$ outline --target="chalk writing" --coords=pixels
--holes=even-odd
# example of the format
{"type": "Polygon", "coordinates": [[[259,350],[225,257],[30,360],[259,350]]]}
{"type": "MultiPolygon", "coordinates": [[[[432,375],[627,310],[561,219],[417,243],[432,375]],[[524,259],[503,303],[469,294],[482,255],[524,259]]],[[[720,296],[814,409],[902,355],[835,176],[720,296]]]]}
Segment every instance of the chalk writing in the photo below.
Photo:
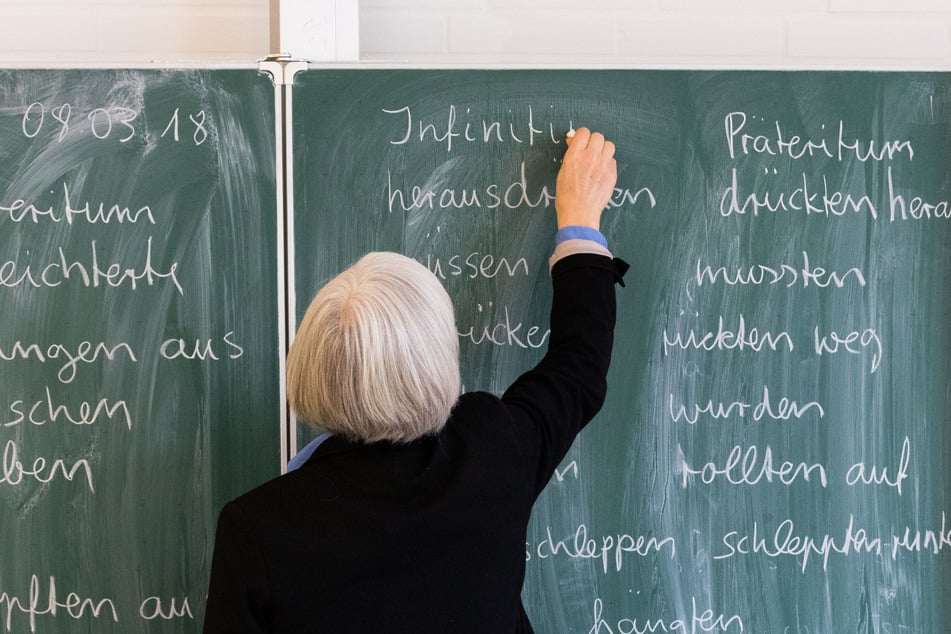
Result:
{"type": "Polygon", "coordinates": [[[787,288],[795,286],[807,288],[813,285],[822,288],[832,287],[843,288],[849,280],[861,287],[865,287],[867,282],[861,268],[853,267],[842,273],[813,265],[807,251],[801,251],[802,263],[795,266],[785,263],[774,265],[759,264],[747,266],[729,268],[721,266],[714,269],[711,265],[703,263],[703,259],[698,257],[696,263],[696,271],[694,280],[697,286],[723,284],[729,286],[772,286],[777,285],[787,288]]]}
{"type": "MultiPolygon", "coordinates": [[[[255,304],[268,302],[270,285],[257,283],[280,255],[266,238],[274,221],[262,215],[274,202],[274,161],[255,168],[274,143],[273,113],[256,106],[271,104],[267,88],[228,73],[128,71],[36,71],[3,73],[0,113],[4,159],[0,191],[0,300],[7,321],[0,340],[0,492],[5,542],[12,548],[0,576],[0,632],[121,632],[200,629],[210,541],[191,519],[214,522],[209,501],[200,495],[211,441],[190,433],[218,415],[241,411],[240,384],[271,398],[273,367],[246,359],[251,350],[241,336],[247,328],[270,332],[275,317],[255,304]],[[124,514],[142,529],[135,543],[121,539],[124,514]],[[217,110],[227,124],[228,137],[219,148],[218,142],[217,110]],[[140,489],[149,505],[126,504],[126,495],[140,489]],[[183,530],[164,530],[179,514],[183,530]],[[217,200],[208,216],[207,200],[217,200]]],[[[270,475],[263,466],[243,478],[262,480],[270,475]]],[[[224,454],[240,451],[241,443],[225,442],[224,454]]]]}
{"type": "Polygon", "coordinates": [[[690,329],[686,335],[677,330],[672,334],[665,328],[663,335],[663,352],[666,357],[672,348],[712,351],[717,350],[747,350],[759,352],[767,348],[772,351],[783,349],[791,352],[795,348],[790,334],[784,331],[774,334],[770,331],[761,332],[757,327],[747,329],[745,317],[740,313],[735,331],[727,328],[723,315],[719,316],[716,332],[690,329]]]}
{"type": "Polygon", "coordinates": [[[234,341],[234,332],[230,331],[221,337],[221,342],[217,343],[211,339],[187,341],[181,338],[175,338],[164,340],[160,347],[160,353],[161,357],[169,360],[176,359],[199,360],[203,361],[212,360],[217,361],[225,354],[231,360],[239,358],[244,354],[244,348],[234,341]],[[221,352],[216,352],[216,348],[221,352]]]}
{"type": "Polygon", "coordinates": [[[897,468],[891,476],[887,467],[870,466],[862,462],[854,464],[848,471],[846,475],[846,482],[850,487],[858,484],[873,485],[882,485],[895,488],[898,495],[902,495],[902,482],[909,477],[908,472],[911,455],[910,439],[906,436],[903,442],[897,468]]]}
{"type": "Polygon", "coordinates": [[[867,194],[855,195],[830,188],[826,176],[821,177],[821,188],[811,180],[810,174],[802,173],[801,185],[790,190],[785,189],[787,181],[783,179],[781,185],[784,189],[777,191],[762,187],[748,193],[741,186],[736,168],[731,168],[731,184],[724,190],[720,200],[719,210],[722,217],[748,214],[756,218],[762,213],[801,212],[808,216],[817,216],[829,219],[851,215],[860,217],[866,214],[874,220],[879,218],[878,208],[867,194]]]}
{"type": "Polygon", "coordinates": [[[891,165],[887,170],[887,175],[890,209],[890,219],[893,223],[898,220],[906,221],[911,220],[951,219],[951,203],[945,199],[934,203],[923,200],[921,196],[914,196],[909,200],[903,195],[896,192],[891,165]]]}
{"type": "Polygon", "coordinates": [[[3,624],[7,632],[23,631],[19,624],[14,630],[14,616],[22,616],[26,618],[30,632],[37,632],[38,617],[46,616],[53,617],[65,616],[75,620],[107,618],[118,624],[119,619],[114,600],[107,598],[96,599],[84,597],[75,592],[69,592],[63,598],[57,588],[55,577],[50,576],[45,586],[45,597],[38,575],[31,575],[28,597],[22,598],[5,591],[0,596],[0,609],[3,613],[3,624]]]}
{"type": "Polygon", "coordinates": [[[756,485],[762,482],[770,483],[775,482],[788,486],[800,481],[810,482],[813,475],[817,476],[819,485],[825,489],[829,483],[825,467],[818,463],[795,462],[785,461],[779,463],[774,459],[771,447],[766,446],[761,455],[759,449],[755,444],[744,449],[737,444],[730,451],[722,466],[710,460],[699,469],[691,468],[682,451],[678,446],[678,463],[677,468],[681,477],[681,485],[684,489],[690,484],[695,482],[695,477],[699,475],[699,481],[704,484],[711,484],[719,479],[733,485],[756,485]]]}
{"type": "MultiPolygon", "coordinates": [[[[112,106],[108,108],[98,107],[87,112],[85,116],[88,131],[97,139],[107,139],[112,134],[114,125],[118,125],[121,136],[118,140],[123,143],[127,142],[135,136],[136,130],[134,123],[139,113],[132,109],[122,106],[112,106]]],[[[29,138],[36,138],[43,129],[47,108],[42,102],[34,102],[25,109],[21,126],[24,135],[29,138]]],[[[49,109],[51,117],[61,125],[56,140],[62,142],[70,130],[70,123],[73,112],[71,104],[65,103],[49,109]]],[[[73,129],[78,133],[85,131],[81,125],[73,129]]]]}
{"type": "Polygon", "coordinates": [[[903,553],[922,553],[938,556],[947,548],[951,549],[951,529],[943,511],[939,528],[915,529],[906,526],[902,533],[885,537],[871,536],[867,530],[857,525],[855,516],[850,514],[844,530],[839,534],[810,535],[799,532],[793,519],[785,519],[771,532],[754,521],[751,532],[729,531],[722,538],[720,548],[713,556],[714,560],[731,559],[735,557],[757,555],[774,559],[788,557],[795,560],[803,574],[818,557],[823,570],[827,570],[832,556],[872,555],[877,557],[886,556],[896,559],[903,553]]]}
{"type": "Polygon", "coordinates": [[[890,161],[900,157],[910,160],[914,159],[914,148],[909,140],[896,140],[881,142],[874,139],[866,140],[856,138],[846,133],[845,123],[841,120],[833,128],[835,132],[828,131],[825,124],[820,124],[820,130],[825,135],[817,140],[787,133],[779,120],[773,121],[771,126],[765,117],[749,116],[744,112],[731,112],[724,117],[724,124],[727,146],[731,160],[740,156],[754,155],[785,156],[792,159],[823,157],[839,161],[856,160],[861,162],[874,161],[890,161]],[[752,134],[744,131],[751,119],[758,129],[752,134]],[[833,137],[826,137],[831,133],[833,137]]]}
{"type": "Polygon", "coordinates": [[[560,482],[564,481],[566,474],[571,473],[574,479],[579,479],[579,470],[577,461],[573,460],[566,465],[562,469],[556,468],[554,474],[556,481],[560,482]]]}
{"type": "Polygon", "coordinates": [[[500,275],[510,278],[520,275],[529,276],[529,266],[526,258],[520,257],[513,261],[508,258],[474,252],[464,256],[457,254],[444,258],[427,255],[425,264],[434,275],[443,280],[452,277],[456,277],[492,279],[500,275]]]}
{"type": "Polygon", "coordinates": [[[77,460],[68,468],[64,459],[59,458],[49,461],[43,457],[36,457],[32,464],[24,464],[20,459],[18,444],[13,440],[9,440],[6,444],[3,452],[0,476],[0,485],[18,486],[26,479],[31,479],[44,484],[59,478],[71,481],[76,477],[77,473],[85,479],[87,487],[91,493],[95,492],[91,468],[87,460],[83,458],[77,460]]]}
{"type": "MultiPolygon", "coordinates": [[[[59,126],[50,133],[55,134],[57,143],[63,142],[69,134],[79,136],[88,133],[98,140],[103,140],[114,137],[121,143],[125,143],[133,139],[139,132],[136,126],[140,112],[132,108],[118,105],[92,108],[84,112],[68,102],[49,107],[41,102],[33,102],[25,108],[21,120],[21,131],[26,138],[37,138],[47,125],[47,113],[59,126]]],[[[192,141],[197,147],[205,142],[209,136],[207,116],[203,109],[187,115],[192,129],[192,141]]],[[[171,138],[177,143],[180,139],[179,131],[180,108],[176,108],[160,136],[161,139],[171,132],[171,138]]],[[[57,124],[51,124],[55,129],[57,124]]]]}
{"type": "Polygon", "coordinates": [[[132,362],[137,362],[136,356],[129,343],[121,342],[110,347],[104,342],[96,342],[84,341],[71,348],[61,344],[50,344],[44,347],[36,343],[24,343],[18,340],[7,346],[0,344],[0,360],[4,361],[23,360],[33,359],[40,363],[65,359],[65,363],[59,368],[57,376],[62,383],[69,383],[74,379],[80,364],[91,364],[103,359],[111,361],[121,356],[132,362]]]}
{"type": "Polygon", "coordinates": [[[946,514],[942,510],[940,529],[926,529],[923,533],[920,529],[912,531],[911,527],[906,527],[902,535],[896,535],[892,537],[891,556],[894,560],[902,551],[915,553],[928,552],[935,556],[939,555],[945,547],[951,548],[951,529],[946,522],[946,514]]]}
{"type": "Polygon", "coordinates": [[[797,534],[795,523],[790,519],[783,520],[771,535],[767,531],[763,535],[758,522],[753,521],[752,534],[744,534],[737,531],[731,531],[725,534],[722,540],[723,551],[713,555],[713,560],[722,560],[745,555],[760,555],[770,558],[790,557],[798,561],[801,571],[805,572],[814,555],[821,558],[823,570],[827,570],[830,557],[834,554],[846,556],[855,553],[868,553],[881,556],[883,546],[881,538],[869,536],[864,528],[856,528],[854,516],[850,514],[848,523],[842,535],[838,537],[828,534],[818,537],[797,534]]]}
{"type": "Polygon", "coordinates": [[[19,198],[6,205],[0,205],[0,216],[4,216],[12,222],[38,224],[47,222],[56,224],[64,221],[69,224],[79,221],[91,224],[111,224],[138,223],[141,217],[150,224],[157,224],[149,206],[144,205],[132,211],[129,206],[117,203],[83,201],[79,202],[72,202],[68,183],[62,183],[63,196],[62,203],[44,205],[35,201],[29,202],[19,198]]]}
{"type": "MultiPolygon", "coordinates": [[[[477,187],[461,188],[445,186],[446,172],[458,163],[453,162],[443,167],[436,177],[422,185],[415,184],[409,187],[403,188],[395,186],[392,171],[387,169],[385,188],[388,212],[399,211],[408,212],[422,210],[470,209],[474,208],[495,209],[521,209],[550,208],[554,206],[555,194],[548,185],[529,184],[525,162],[520,163],[519,178],[502,184],[494,183],[477,187]]],[[[614,208],[637,204],[643,200],[653,209],[657,203],[656,197],[647,186],[634,191],[626,188],[615,188],[607,207],[614,208]]]]}
{"type": "MultiPolygon", "coordinates": [[[[196,146],[202,145],[207,139],[209,135],[206,125],[206,114],[204,110],[201,110],[196,113],[187,115],[189,120],[193,126],[192,139],[196,146]]],[[[168,123],[160,136],[163,139],[170,131],[172,134],[172,139],[176,142],[180,141],[179,129],[180,125],[180,108],[176,108],[168,123]]]]}
{"type": "Polygon", "coordinates": [[[139,612],[139,616],[144,620],[170,620],[183,618],[194,619],[188,597],[183,597],[179,599],[175,597],[163,600],[163,598],[156,596],[151,596],[143,600],[140,605],[139,612]]]}
{"type": "Polygon", "coordinates": [[[811,412],[821,419],[826,415],[821,403],[811,401],[801,404],[784,396],[775,401],[771,398],[768,386],[763,386],[762,398],[756,403],[745,401],[730,401],[726,402],[709,400],[705,403],[675,404],[673,392],[668,395],[668,413],[673,422],[685,422],[693,426],[703,417],[715,420],[736,418],[745,418],[749,412],[753,421],[770,420],[779,421],[802,418],[811,412]]]}
{"type": "Polygon", "coordinates": [[[602,535],[597,538],[589,536],[587,526],[581,522],[571,536],[557,540],[553,535],[551,526],[546,526],[545,537],[535,546],[535,555],[542,560],[551,558],[566,557],[570,559],[587,559],[600,561],[602,573],[606,574],[610,571],[618,572],[622,570],[627,554],[642,557],[665,552],[672,560],[676,553],[676,540],[672,537],[659,538],[650,536],[614,533],[602,535]]]}
{"type": "Polygon", "coordinates": [[[95,239],[89,243],[88,258],[82,260],[69,258],[61,246],[51,260],[23,265],[17,260],[0,261],[0,286],[11,288],[22,286],[34,288],[54,288],[70,281],[87,288],[97,288],[101,286],[118,287],[128,286],[132,291],[144,286],[151,287],[166,279],[175,287],[179,295],[185,295],[178,277],[178,262],[171,262],[165,270],[156,269],[153,263],[152,237],[148,237],[144,252],[140,254],[142,261],[132,266],[114,261],[110,263],[100,262],[100,252],[95,239]]]}
{"type": "Polygon", "coordinates": [[[547,186],[533,187],[529,185],[525,169],[525,162],[520,164],[520,179],[505,185],[493,183],[481,188],[458,189],[445,187],[431,183],[423,186],[415,185],[405,191],[394,186],[391,170],[386,171],[386,188],[389,212],[393,212],[395,208],[406,212],[421,209],[451,209],[484,208],[491,209],[502,208],[509,209],[542,207],[547,208],[553,206],[555,195],[547,186]]]}
{"type": "Polygon", "coordinates": [[[691,613],[689,617],[667,618],[640,617],[619,619],[613,626],[603,617],[604,607],[601,598],[596,598],[593,605],[593,624],[586,634],[651,634],[672,632],[683,634],[696,634],[700,632],[745,632],[742,618],[738,615],[715,614],[712,609],[700,610],[695,597],[691,597],[691,613]]]}
{"type": "Polygon", "coordinates": [[[0,422],[1,427],[11,427],[22,425],[43,426],[58,423],[81,426],[91,425],[99,421],[104,416],[110,420],[117,419],[125,424],[128,429],[132,429],[132,420],[126,400],[113,401],[104,397],[95,402],[84,401],[72,406],[55,402],[49,387],[44,388],[44,398],[31,403],[20,398],[10,403],[8,410],[12,417],[0,422]]]}
{"type": "MultiPolygon", "coordinates": [[[[562,135],[555,132],[555,124],[550,118],[541,124],[541,128],[536,128],[536,113],[532,106],[528,106],[524,120],[517,123],[513,120],[506,122],[471,115],[471,107],[466,109],[460,121],[459,112],[455,105],[448,105],[445,120],[438,122],[428,122],[414,118],[411,106],[407,105],[399,108],[381,110],[385,115],[392,116],[397,129],[389,143],[395,145],[403,145],[410,142],[444,144],[447,152],[451,152],[454,141],[458,142],[487,144],[492,143],[525,143],[530,146],[542,141],[558,144],[562,135]]],[[[558,127],[565,131],[573,127],[570,120],[558,127]]]]}
{"type": "Polygon", "coordinates": [[[814,347],[816,355],[833,354],[844,352],[854,355],[862,354],[867,348],[872,351],[870,363],[870,374],[875,373],[879,366],[882,358],[883,348],[881,339],[873,328],[868,328],[861,331],[853,331],[842,334],[833,331],[821,336],[818,325],[814,330],[814,347]]]}
{"type": "MultiPolygon", "coordinates": [[[[471,326],[467,330],[463,330],[458,333],[461,338],[470,340],[475,345],[490,343],[497,346],[510,346],[527,349],[529,348],[536,349],[544,346],[551,331],[535,325],[527,327],[524,333],[522,332],[523,322],[513,323],[508,306],[502,306],[502,320],[483,327],[471,326]]],[[[483,306],[479,305],[478,310],[481,314],[483,306]]],[[[493,302],[489,302],[488,307],[492,308],[493,302]]]]}

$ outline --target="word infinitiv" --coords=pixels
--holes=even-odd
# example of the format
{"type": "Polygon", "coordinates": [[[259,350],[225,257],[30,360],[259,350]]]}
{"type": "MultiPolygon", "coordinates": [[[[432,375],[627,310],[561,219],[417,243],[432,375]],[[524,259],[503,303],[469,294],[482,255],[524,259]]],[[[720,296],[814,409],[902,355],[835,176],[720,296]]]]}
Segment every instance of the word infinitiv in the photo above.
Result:
{"type": "MultiPolygon", "coordinates": [[[[454,142],[490,144],[495,143],[511,143],[533,145],[539,142],[561,143],[551,116],[551,108],[542,123],[538,123],[535,110],[530,105],[523,114],[524,118],[518,122],[514,115],[504,121],[471,116],[471,109],[467,108],[461,118],[455,105],[449,105],[444,120],[437,123],[418,117],[414,118],[412,108],[408,105],[399,108],[381,109],[383,113],[394,119],[397,132],[388,142],[394,145],[400,145],[412,142],[445,144],[446,152],[451,152],[454,142]]],[[[570,120],[559,125],[559,129],[569,130],[573,126],[570,120]]]]}

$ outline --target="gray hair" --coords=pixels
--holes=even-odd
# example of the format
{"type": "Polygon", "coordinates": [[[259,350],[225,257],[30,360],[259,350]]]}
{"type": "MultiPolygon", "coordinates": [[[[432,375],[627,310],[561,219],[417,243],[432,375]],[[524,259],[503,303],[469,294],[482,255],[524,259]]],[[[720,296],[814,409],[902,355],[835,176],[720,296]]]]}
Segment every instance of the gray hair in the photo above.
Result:
{"type": "Polygon", "coordinates": [[[299,419],[352,440],[364,442],[388,441],[407,442],[442,429],[460,392],[458,337],[451,300],[437,278],[424,265],[397,253],[375,252],[367,255],[326,284],[315,296],[302,320],[287,358],[287,398],[299,419]]]}

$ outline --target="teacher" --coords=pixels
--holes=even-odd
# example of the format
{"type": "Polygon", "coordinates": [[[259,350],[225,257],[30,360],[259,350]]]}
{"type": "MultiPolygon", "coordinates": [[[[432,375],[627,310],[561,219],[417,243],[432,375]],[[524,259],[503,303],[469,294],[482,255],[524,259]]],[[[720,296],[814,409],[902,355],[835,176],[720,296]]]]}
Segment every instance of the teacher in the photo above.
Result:
{"type": "Polygon", "coordinates": [[[517,379],[501,398],[482,392],[460,394],[458,338],[451,301],[435,276],[416,261],[394,253],[370,253],[320,289],[305,314],[287,359],[288,399],[298,417],[331,432],[300,467],[226,504],[219,518],[204,627],[205,633],[345,633],[478,634],[533,632],[520,598],[525,571],[526,532],[532,506],[575,438],[604,402],[615,320],[614,286],[627,266],[612,257],[599,230],[601,214],[613,192],[617,172],[612,143],[582,127],[570,139],[557,179],[555,205],[559,229],[550,263],[553,294],[548,351],[540,363],[517,379]]]}

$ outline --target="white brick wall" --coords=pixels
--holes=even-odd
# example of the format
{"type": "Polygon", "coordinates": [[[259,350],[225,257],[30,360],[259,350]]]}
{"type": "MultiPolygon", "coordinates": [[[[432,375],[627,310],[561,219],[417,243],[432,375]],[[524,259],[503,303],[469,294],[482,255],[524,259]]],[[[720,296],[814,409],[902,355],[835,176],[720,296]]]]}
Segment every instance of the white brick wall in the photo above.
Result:
{"type": "Polygon", "coordinates": [[[659,66],[910,68],[951,70],[951,0],[361,0],[361,56],[365,60],[476,64],[485,63],[659,66]]]}
{"type": "MultiPolygon", "coordinates": [[[[361,56],[364,60],[419,63],[674,66],[930,68],[951,70],[951,0],[361,0],[360,7],[361,56]]],[[[269,53],[268,0],[0,0],[0,65],[188,63],[253,62],[269,53]]]]}
{"type": "Polygon", "coordinates": [[[47,65],[182,63],[252,61],[267,54],[268,42],[268,7],[266,0],[0,0],[0,65],[47,65]]]}

